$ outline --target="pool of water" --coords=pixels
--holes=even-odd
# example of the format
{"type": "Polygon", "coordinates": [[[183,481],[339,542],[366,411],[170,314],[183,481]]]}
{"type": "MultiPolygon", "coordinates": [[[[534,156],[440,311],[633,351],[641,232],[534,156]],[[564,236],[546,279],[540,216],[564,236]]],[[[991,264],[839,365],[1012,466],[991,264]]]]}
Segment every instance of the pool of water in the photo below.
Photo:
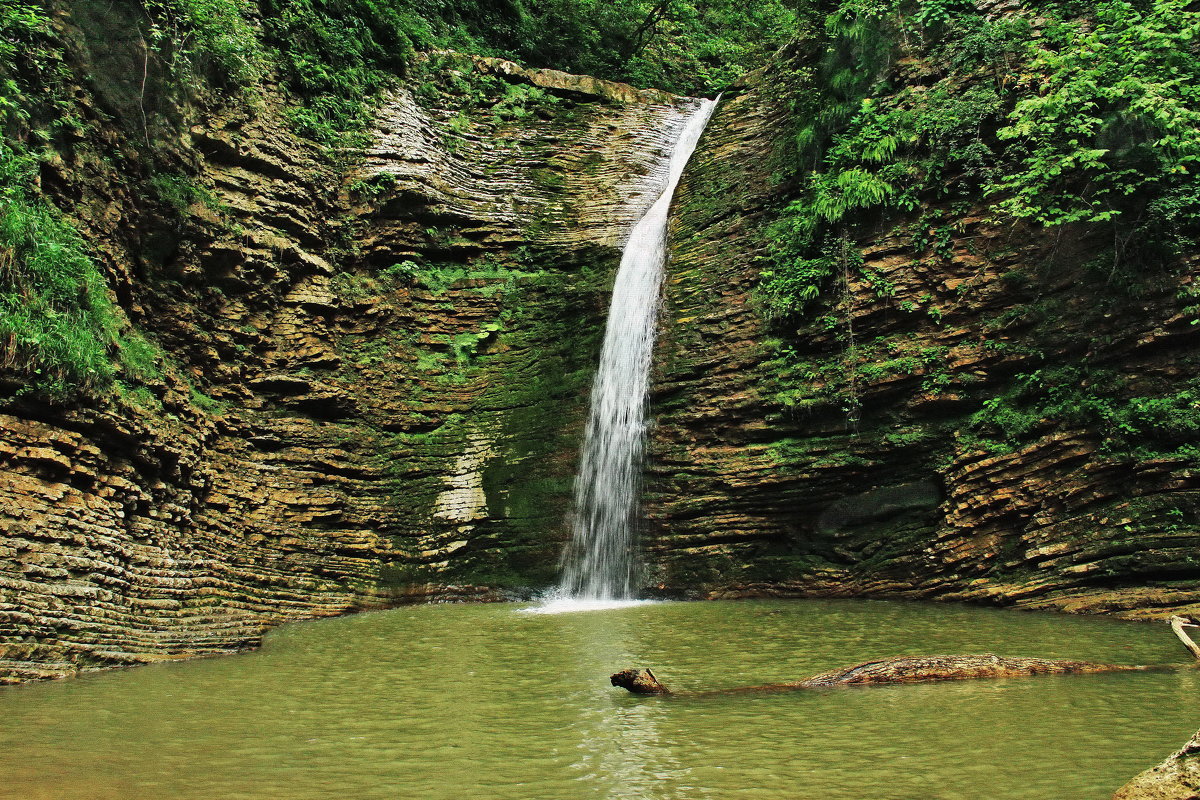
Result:
{"type": "Polygon", "coordinates": [[[424,606],[293,625],[272,633],[260,651],[230,657],[164,664],[0,690],[0,798],[26,800],[312,800],[321,799],[656,800],[978,800],[1099,800],[1182,744],[1200,724],[1195,704],[1200,678],[1198,672],[1109,674],[691,698],[638,697],[607,685],[610,671],[646,665],[677,691],[787,681],[877,656],[983,652],[1131,663],[1184,662],[1167,626],[923,604],[856,601],[660,603],[565,614],[529,614],[512,605],[424,606]]]}

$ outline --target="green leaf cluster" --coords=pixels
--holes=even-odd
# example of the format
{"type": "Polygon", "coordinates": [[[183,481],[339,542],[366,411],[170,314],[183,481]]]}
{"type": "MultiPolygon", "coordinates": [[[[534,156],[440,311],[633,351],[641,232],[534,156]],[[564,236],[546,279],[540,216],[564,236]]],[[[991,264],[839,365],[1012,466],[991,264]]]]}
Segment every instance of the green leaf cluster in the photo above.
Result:
{"type": "Polygon", "coordinates": [[[1101,438],[1102,449],[1107,455],[1143,458],[1163,457],[1182,458],[1199,464],[1196,457],[1200,452],[1200,392],[1192,381],[1172,392],[1122,396],[1129,381],[1123,376],[1111,370],[1084,365],[1041,369],[1017,375],[1008,391],[986,401],[970,418],[963,443],[993,452],[1009,452],[1054,427],[1079,428],[1097,432],[1101,438]]]}
{"type": "Polygon", "coordinates": [[[250,87],[262,78],[266,64],[266,56],[251,20],[256,10],[249,0],[141,0],[149,21],[146,31],[147,40],[166,55],[172,77],[184,80],[191,71],[199,70],[227,85],[250,87]]]}
{"type": "Polygon", "coordinates": [[[885,3],[844,0],[829,15],[813,49],[824,54],[817,69],[795,75],[792,107],[797,131],[781,175],[793,193],[768,231],[771,257],[762,289],[772,313],[804,313],[821,294],[809,279],[831,272],[815,267],[833,237],[854,237],[855,230],[940,202],[991,200],[996,214],[1044,226],[1081,225],[1112,234],[1112,264],[1145,272],[1200,241],[1200,191],[1193,177],[1200,151],[1200,14],[1188,0],[1108,0],[1081,14],[1069,5],[1045,1],[1033,10],[991,17],[958,0],[891,0],[885,3]]]}
{"type": "Polygon", "coordinates": [[[1155,0],[1139,3],[1118,0],[1099,4],[1093,17],[1076,20],[1049,19],[1030,52],[1021,81],[1015,88],[1021,95],[998,136],[1010,144],[1017,165],[991,187],[1007,213],[1049,225],[1107,222],[1119,216],[1139,216],[1154,199],[1192,189],[1200,151],[1200,57],[1195,46],[1200,39],[1200,14],[1188,0],[1155,0]]]}

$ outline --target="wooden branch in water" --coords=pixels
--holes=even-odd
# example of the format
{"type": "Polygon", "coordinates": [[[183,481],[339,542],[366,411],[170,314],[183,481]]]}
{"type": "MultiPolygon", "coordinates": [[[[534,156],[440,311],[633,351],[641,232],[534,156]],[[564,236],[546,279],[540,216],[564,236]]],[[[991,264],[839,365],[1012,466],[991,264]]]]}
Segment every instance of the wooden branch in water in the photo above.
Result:
{"type": "MultiPolygon", "coordinates": [[[[735,693],[819,689],[845,686],[893,684],[1060,674],[1143,671],[1171,668],[1166,667],[1100,664],[1086,661],[1004,657],[991,654],[975,655],[949,655],[914,657],[898,657],[865,662],[846,668],[821,673],[799,682],[746,687],[694,694],[709,695],[735,693]]],[[[610,676],[610,683],[637,694],[674,694],[647,669],[627,669],[610,676]]]]}
{"type": "Polygon", "coordinates": [[[1170,626],[1172,630],[1195,659],[1200,660],[1200,645],[1196,644],[1184,629],[1188,627],[1195,628],[1199,627],[1193,619],[1178,615],[1174,615],[1169,618],[1170,626]]]}

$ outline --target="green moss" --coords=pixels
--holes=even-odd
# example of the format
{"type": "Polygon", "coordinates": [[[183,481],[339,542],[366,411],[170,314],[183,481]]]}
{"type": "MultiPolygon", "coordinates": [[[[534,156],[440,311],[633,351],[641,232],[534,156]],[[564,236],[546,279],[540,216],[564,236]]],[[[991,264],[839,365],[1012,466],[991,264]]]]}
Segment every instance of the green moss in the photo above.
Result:
{"type": "Polygon", "coordinates": [[[192,386],[189,392],[189,399],[194,406],[209,414],[218,415],[223,414],[227,408],[227,404],[221,401],[215,399],[192,386]]]}

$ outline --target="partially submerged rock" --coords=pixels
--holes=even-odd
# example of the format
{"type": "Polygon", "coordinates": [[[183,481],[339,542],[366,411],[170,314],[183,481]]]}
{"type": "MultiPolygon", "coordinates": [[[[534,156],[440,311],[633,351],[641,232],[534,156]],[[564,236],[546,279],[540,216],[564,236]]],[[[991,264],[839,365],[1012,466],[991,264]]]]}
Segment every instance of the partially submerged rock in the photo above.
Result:
{"type": "MultiPolygon", "coordinates": [[[[1060,674],[1071,674],[1154,670],[1162,667],[1105,664],[1074,660],[1004,657],[991,654],[973,655],[944,655],[890,658],[865,662],[849,667],[821,673],[799,682],[743,687],[704,694],[815,689],[860,685],[897,684],[990,678],[1002,678],[1060,674]]],[[[638,694],[672,694],[670,690],[659,681],[650,669],[627,669],[609,676],[611,683],[638,694]]]]}
{"type": "Polygon", "coordinates": [[[1197,733],[1179,750],[1160,764],[1138,775],[1116,793],[1112,800],[1200,800],[1200,733],[1197,733]]]}

